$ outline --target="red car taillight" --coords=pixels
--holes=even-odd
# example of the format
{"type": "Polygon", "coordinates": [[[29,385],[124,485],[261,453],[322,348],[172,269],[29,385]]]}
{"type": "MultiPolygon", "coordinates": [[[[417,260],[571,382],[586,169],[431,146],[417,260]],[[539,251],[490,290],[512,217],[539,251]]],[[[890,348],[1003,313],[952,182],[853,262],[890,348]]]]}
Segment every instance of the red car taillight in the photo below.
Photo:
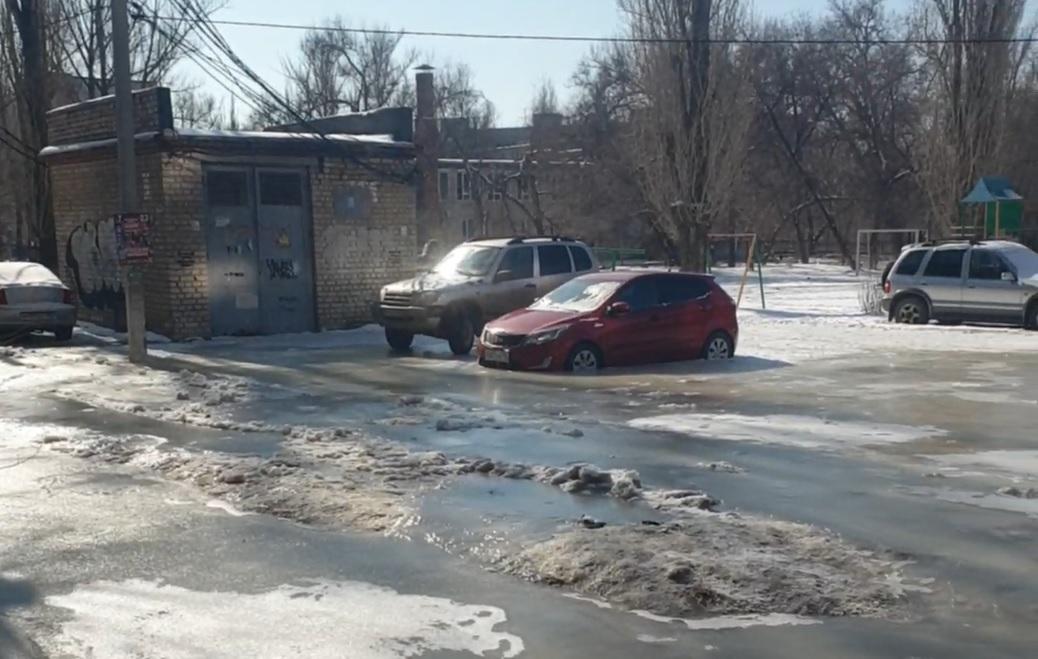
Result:
{"type": "Polygon", "coordinates": [[[883,283],[883,290],[885,294],[890,294],[892,290],[892,286],[890,281],[888,280],[883,283]]]}
{"type": "Polygon", "coordinates": [[[63,298],[62,300],[64,304],[68,304],[70,305],[74,304],[74,299],[72,291],[66,288],[63,292],[63,298]]]}

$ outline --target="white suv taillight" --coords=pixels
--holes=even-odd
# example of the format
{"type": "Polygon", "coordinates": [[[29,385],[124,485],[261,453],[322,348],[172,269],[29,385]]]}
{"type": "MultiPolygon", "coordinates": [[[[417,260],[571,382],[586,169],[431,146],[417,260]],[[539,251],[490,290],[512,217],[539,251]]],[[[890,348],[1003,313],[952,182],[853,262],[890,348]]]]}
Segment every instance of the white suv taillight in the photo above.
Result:
{"type": "Polygon", "coordinates": [[[885,294],[890,294],[892,290],[892,286],[890,281],[889,279],[883,283],[883,290],[885,294]]]}

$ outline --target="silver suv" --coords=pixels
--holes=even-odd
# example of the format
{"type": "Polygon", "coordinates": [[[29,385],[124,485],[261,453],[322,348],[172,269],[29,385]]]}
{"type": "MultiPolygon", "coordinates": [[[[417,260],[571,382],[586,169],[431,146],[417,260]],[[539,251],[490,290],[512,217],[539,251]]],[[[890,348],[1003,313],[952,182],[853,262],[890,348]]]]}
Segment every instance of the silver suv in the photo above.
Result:
{"type": "Polygon", "coordinates": [[[474,341],[487,321],[529,305],[535,300],[576,276],[599,268],[592,252],[583,242],[557,236],[552,237],[481,239],[466,242],[454,248],[427,273],[383,287],[374,310],[375,317],[384,327],[387,341],[394,350],[404,351],[409,349],[416,334],[448,339],[452,352],[461,355],[471,351],[474,341]]]}
{"type": "Polygon", "coordinates": [[[889,319],[899,323],[926,324],[932,319],[945,324],[969,321],[1012,324],[1038,330],[1038,254],[1019,243],[1003,241],[986,241],[975,243],[960,242],[940,244],[925,243],[905,246],[898,259],[889,266],[883,277],[884,296],[882,306],[889,319]]]}

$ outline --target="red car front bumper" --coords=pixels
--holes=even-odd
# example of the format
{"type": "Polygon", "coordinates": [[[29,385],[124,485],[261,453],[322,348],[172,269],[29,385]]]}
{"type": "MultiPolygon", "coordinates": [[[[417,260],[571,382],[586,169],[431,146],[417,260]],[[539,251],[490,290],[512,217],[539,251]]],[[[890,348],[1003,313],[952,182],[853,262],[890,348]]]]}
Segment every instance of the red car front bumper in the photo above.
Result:
{"type": "Polygon", "coordinates": [[[508,348],[486,345],[480,340],[477,347],[478,362],[485,367],[518,370],[563,370],[570,346],[561,340],[542,345],[519,346],[508,348]]]}

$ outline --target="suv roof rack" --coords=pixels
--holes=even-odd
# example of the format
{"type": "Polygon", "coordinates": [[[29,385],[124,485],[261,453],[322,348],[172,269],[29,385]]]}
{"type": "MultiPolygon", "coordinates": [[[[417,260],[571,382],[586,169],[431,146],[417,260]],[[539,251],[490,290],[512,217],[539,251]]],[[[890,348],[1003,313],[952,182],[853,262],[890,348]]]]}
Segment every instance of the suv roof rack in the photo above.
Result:
{"type": "Polygon", "coordinates": [[[923,241],[913,246],[920,247],[932,247],[951,244],[956,244],[967,243],[970,245],[980,245],[983,241],[973,238],[946,238],[948,239],[931,240],[923,241]]]}
{"type": "Polygon", "coordinates": [[[555,242],[560,242],[564,241],[569,242],[575,242],[575,239],[566,236],[556,235],[536,235],[534,236],[524,236],[511,238],[508,243],[510,245],[521,244],[527,241],[542,240],[549,240],[555,242]]]}

